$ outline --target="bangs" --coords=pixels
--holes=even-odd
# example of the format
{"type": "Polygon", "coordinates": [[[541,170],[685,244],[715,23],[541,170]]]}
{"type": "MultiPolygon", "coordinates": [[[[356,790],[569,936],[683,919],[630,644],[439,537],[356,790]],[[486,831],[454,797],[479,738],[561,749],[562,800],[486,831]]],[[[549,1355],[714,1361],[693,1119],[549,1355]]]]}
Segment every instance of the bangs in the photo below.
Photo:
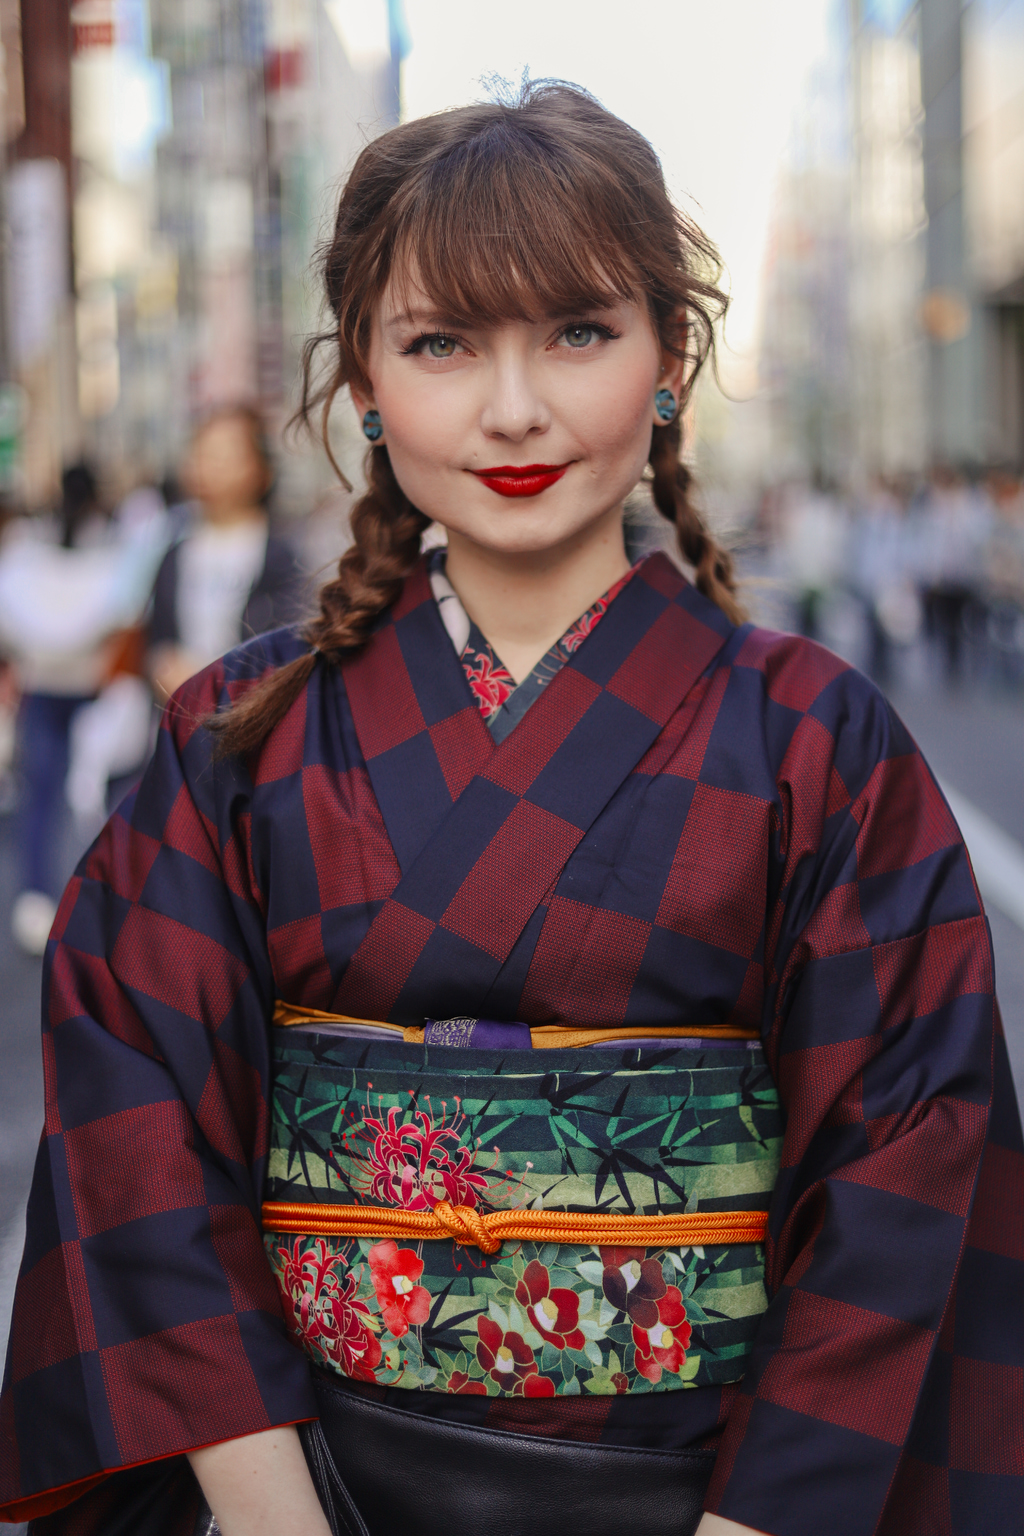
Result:
{"type": "Polygon", "coordinates": [[[630,247],[628,211],[619,206],[622,195],[595,158],[563,152],[545,137],[508,121],[492,123],[486,131],[432,162],[401,197],[389,257],[378,270],[383,282],[395,281],[400,290],[413,276],[439,313],[466,327],[573,314],[643,298],[644,276],[630,247]]]}
{"type": "Polygon", "coordinates": [[[423,298],[434,316],[461,329],[554,319],[573,320],[626,301],[644,307],[662,345],[688,363],[681,405],[713,344],[713,325],[728,301],[716,285],[720,267],[714,245],[670,201],[656,154],[643,136],[578,88],[552,81],[525,84],[517,99],[449,110],[390,129],[362,150],[341,198],[333,238],[323,246],[322,273],[334,323],[306,344],[302,414],[344,385],[357,382],[366,389],[375,315],[387,290],[410,310],[423,298]],[[319,347],[336,348],[329,379],[312,385],[313,362],[319,347]]]}

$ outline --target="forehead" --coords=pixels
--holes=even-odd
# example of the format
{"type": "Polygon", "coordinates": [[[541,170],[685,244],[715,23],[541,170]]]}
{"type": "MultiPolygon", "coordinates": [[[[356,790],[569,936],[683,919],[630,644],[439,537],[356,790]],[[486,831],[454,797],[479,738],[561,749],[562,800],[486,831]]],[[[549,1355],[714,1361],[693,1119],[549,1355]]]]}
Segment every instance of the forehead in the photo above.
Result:
{"type": "Polygon", "coordinates": [[[412,257],[395,261],[375,311],[378,325],[386,330],[416,324],[454,323],[468,329],[495,329],[515,322],[538,323],[547,320],[568,318],[581,313],[636,305],[634,292],[622,290],[607,273],[596,270],[591,281],[539,285],[509,262],[501,272],[495,262],[483,273],[462,267],[449,285],[425,275],[419,262],[412,257]]]}
{"type": "Polygon", "coordinates": [[[228,451],[236,452],[243,448],[256,452],[255,430],[251,422],[241,415],[226,415],[214,419],[200,428],[194,440],[193,451],[198,454],[217,453],[228,451]]]}

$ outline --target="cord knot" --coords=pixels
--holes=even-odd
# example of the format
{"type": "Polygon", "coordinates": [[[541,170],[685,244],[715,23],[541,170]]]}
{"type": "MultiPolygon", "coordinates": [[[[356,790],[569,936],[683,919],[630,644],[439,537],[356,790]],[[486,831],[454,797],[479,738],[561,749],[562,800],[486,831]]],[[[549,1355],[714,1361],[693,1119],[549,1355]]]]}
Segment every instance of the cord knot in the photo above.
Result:
{"type": "Polygon", "coordinates": [[[461,1246],[476,1245],[486,1254],[495,1254],[503,1245],[488,1230],[480,1213],[472,1207],[465,1205],[453,1205],[447,1201],[438,1201],[433,1208],[433,1215],[449,1235],[461,1246]]]}

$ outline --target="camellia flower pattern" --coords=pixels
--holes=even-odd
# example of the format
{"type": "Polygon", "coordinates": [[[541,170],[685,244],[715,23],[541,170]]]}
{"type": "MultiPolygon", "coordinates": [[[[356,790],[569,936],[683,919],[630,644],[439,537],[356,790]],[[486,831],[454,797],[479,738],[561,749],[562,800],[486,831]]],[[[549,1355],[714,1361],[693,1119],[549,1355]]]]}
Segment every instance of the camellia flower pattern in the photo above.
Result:
{"type": "Polygon", "coordinates": [[[487,1388],[482,1381],[474,1380],[465,1371],[454,1369],[447,1382],[447,1390],[452,1393],[466,1395],[487,1395],[487,1388]]]}
{"type": "Polygon", "coordinates": [[[691,1338],[691,1329],[679,1289],[675,1286],[667,1286],[666,1295],[657,1302],[658,1320],[653,1327],[645,1329],[634,1324],[632,1332],[636,1353],[636,1369],[654,1385],[660,1382],[663,1369],[677,1374],[682,1371],[686,1358],[686,1350],[691,1338]]]}
{"type": "Polygon", "coordinates": [[[643,1328],[650,1328],[658,1322],[657,1301],[665,1296],[667,1288],[661,1266],[656,1260],[646,1258],[644,1248],[600,1248],[600,1253],[603,1266],[602,1288],[607,1301],[618,1311],[625,1312],[632,1322],[643,1328]]]}
{"type": "Polygon", "coordinates": [[[425,1266],[412,1249],[399,1249],[393,1239],[374,1244],[368,1255],[371,1278],[384,1322],[395,1339],[404,1337],[411,1325],[418,1326],[428,1319],[430,1308],[430,1294],[424,1287],[417,1284],[425,1266]]]}
{"type": "Polygon", "coordinates": [[[526,1265],[523,1277],[516,1285],[516,1300],[527,1309],[529,1316],[541,1337],[559,1349],[570,1348],[583,1349],[586,1341],[584,1333],[579,1329],[579,1299],[574,1291],[561,1287],[551,1288],[549,1272],[543,1264],[534,1259],[526,1265]]]}
{"type": "Polygon", "coordinates": [[[554,1382],[546,1377],[540,1376],[533,1350],[519,1333],[504,1330],[489,1317],[478,1317],[477,1324],[479,1339],[475,1353],[479,1364],[504,1395],[520,1395],[528,1397],[549,1397],[555,1395],[554,1382]]]}

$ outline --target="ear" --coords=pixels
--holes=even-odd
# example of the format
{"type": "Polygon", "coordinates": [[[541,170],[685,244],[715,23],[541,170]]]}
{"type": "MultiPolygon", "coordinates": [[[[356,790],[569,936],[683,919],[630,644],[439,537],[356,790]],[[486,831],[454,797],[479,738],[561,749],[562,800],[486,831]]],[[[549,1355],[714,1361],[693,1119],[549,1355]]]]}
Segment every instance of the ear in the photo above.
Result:
{"type": "Polygon", "coordinates": [[[351,398],[360,423],[367,411],[376,408],[371,395],[364,393],[357,385],[350,385],[350,392],[351,398]]]}
{"type": "Polygon", "coordinates": [[[677,356],[675,351],[662,347],[660,362],[660,370],[655,389],[667,388],[672,392],[677,401],[681,400],[683,385],[687,369],[685,354],[688,325],[684,311],[678,318],[678,352],[682,354],[677,356]]]}

